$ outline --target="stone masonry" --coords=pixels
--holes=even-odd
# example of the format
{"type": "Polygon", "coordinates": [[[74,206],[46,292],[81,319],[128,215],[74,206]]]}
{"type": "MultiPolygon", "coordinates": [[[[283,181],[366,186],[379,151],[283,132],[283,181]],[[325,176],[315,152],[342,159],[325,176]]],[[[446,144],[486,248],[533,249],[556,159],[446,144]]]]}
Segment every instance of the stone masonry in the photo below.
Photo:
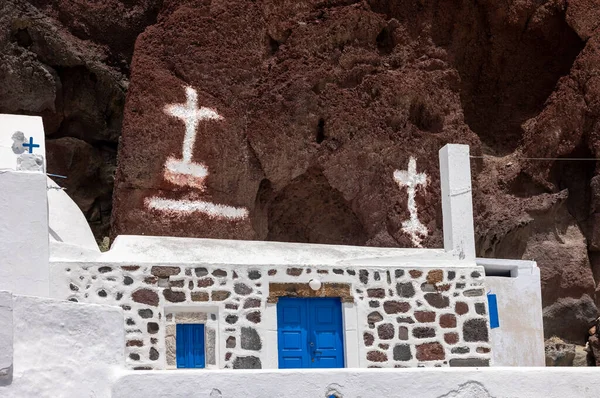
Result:
{"type": "Polygon", "coordinates": [[[277,342],[265,340],[264,312],[267,305],[276,305],[277,298],[283,296],[341,297],[345,305],[352,305],[357,314],[358,350],[360,367],[475,366],[488,366],[491,358],[483,271],[479,267],[409,268],[380,267],[284,266],[185,266],[86,264],[61,264],[69,280],[70,295],[66,298],[72,301],[120,305],[125,311],[126,348],[127,362],[132,369],[161,369],[174,368],[174,325],[179,322],[198,322],[207,324],[207,367],[256,369],[264,367],[266,353],[265,346],[277,342]],[[316,292],[305,288],[310,277],[322,280],[323,287],[316,292]]]}

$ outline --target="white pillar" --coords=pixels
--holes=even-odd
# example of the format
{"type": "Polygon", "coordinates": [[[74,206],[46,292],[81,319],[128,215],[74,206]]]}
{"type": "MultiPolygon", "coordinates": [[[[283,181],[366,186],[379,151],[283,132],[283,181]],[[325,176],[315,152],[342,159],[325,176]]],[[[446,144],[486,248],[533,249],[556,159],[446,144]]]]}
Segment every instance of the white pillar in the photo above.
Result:
{"type": "Polygon", "coordinates": [[[471,175],[470,168],[469,145],[447,144],[439,151],[440,171],[443,223],[444,245],[445,250],[452,251],[461,259],[475,259],[475,247],[472,200],[471,175]]]}
{"type": "Polygon", "coordinates": [[[7,382],[10,383],[12,376],[13,352],[13,300],[11,292],[0,291],[0,385],[7,382]]]}
{"type": "Polygon", "coordinates": [[[45,169],[44,132],[41,118],[37,117],[8,115],[0,115],[0,290],[6,290],[17,294],[49,297],[49,250],[47,189],[45,169]]]}

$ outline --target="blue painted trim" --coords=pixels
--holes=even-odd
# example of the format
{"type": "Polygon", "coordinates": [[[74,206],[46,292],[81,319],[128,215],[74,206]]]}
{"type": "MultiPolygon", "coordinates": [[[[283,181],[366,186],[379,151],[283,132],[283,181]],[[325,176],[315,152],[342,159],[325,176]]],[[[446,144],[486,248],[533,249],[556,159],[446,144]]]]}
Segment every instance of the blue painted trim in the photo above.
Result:
{"type": "Polygon", "coordinates": [[[497,299],[496,294],[487,294],[488,304],[488,308],[490,320],[490,328],[492,329],[497,328],[500,326],[499,321],[499,315],[498,310],[497,299]]]}

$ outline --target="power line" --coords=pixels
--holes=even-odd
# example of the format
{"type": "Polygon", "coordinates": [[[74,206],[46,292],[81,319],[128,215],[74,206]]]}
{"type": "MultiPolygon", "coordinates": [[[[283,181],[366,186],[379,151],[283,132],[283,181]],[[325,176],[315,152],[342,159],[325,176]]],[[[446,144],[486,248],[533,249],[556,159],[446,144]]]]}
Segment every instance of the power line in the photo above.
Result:
{"type": "MultiPolygon", "coordinates": [[[[525,157],[520,157],[518,158],[514,158],[514,160],[526,160],[547,161],[600,161],[600,158],[547,158],[525,157]]],[[[486,156],[470,156],[470,158],[482,159],[486,158],[486,156]]]]}

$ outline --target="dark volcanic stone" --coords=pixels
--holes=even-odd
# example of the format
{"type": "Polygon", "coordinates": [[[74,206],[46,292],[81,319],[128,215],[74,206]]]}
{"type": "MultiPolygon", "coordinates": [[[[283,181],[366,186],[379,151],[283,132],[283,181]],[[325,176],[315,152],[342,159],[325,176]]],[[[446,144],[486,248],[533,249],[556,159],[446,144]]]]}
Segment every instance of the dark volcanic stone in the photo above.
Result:
{"type": "Polygon", "coordinates": [[[238,320],[238,316],[236,315],[227,315],[225,319],[225,321],[229,324],[235,324],[238,320]]]}
{"type": "Polygon", "coordinates": [[[257,270],[250,270],[248,273],[248,278],[252,280],[256,280],[261,278],[261,272],[257,270]]]}
{"type": "Polygon", "coordinates": [[[486,342],[489,340],[488,335],[488,325],[486,319],[470,319],[465,321],[463,325],[463,337],[464,341],[471,342],[486,342]]]}
{"type": "Polygon", "coordinates": [[[138,312],[138,313],[140,317],[145,319],[152,318],[153,314],[153,311],[150,309],[140,309],[138,312]]]}
{"type": "Polygon", "coordinates": [[[388,359],[387,354],[384,353],[379,351],[369,351],[367,354],[367,360],[374,362],[386,362],[388,359]]]}
{"type": "Polygon", "coordinates": [[[260,359],[254,356],[248,356],[242,357],[238,356],[233,362],[233,369],[261,369],[261,363],[260,359]]]}
{"type": "Polygon", "coordinates": [[[398,296],[406,298],[410,298],[414,296],[415,294],[415,290],[413,285],[410,281],[406,283],[397,283],[396,288],[396,289],[398,296]]]}
{"type": "Polygon", "coordinates": [[[373,345],[374,340],[374,336],[370,333],[365,332],[364,334],[363,332],[363,339],[365,346],[367,346],[368,347],[373,345]]]}
{"type": "Polygon", "coordinates": [[[469,312],[469,307],[467,303],[463,302],[456,302],[455,306],[455,310],[456,314],[461,315],[463,315],[469,312]]]}
{"type": "Polygon", "coordinates": [[[252,293],[252,288],[242,283],[237,283],[234,285],[234,289],[235,293],[242,295],[247,295],[251,293],[252,293]]]}
{"type": "Polygon", "coordinates": [[[475,303],[475,310],[477,314],[482,315],[486,315],[486,307],[484,303],[475,303]]]}
{"type": "Polygon", "coordinates": [[[434,322],[436,317],[436,313],[432,311],[414,311],[414,316],[417,321],[421,323],[427,323],[434,322]]]}
{"type": "Polygon", "coordinates": [[[449,361],[449,366],[454,367],[485,367],[489,366],[489,359],[473,358],[454,358],[449,361]]]}
{"type": "Polygon", "coordinates": [[[428,343],[417,345],[416,350],[416,358],[420,361],[443,360],[445,359],[445,352],[443,347],[440,343],[434,342],[432,343],[428,343]]]}
{"type": "Polygon", "coordinates": [[[467,347],[453,347],[451,351],[452,354],[465,354],[470,352],[470,349],[467,347]]]}
{"type": "Polygon", "coordinates": [[[229,336],[226,341],[226,348],[235,348],[236,346],[236,337],[232,336],[229,336]]]}
{"type": "Polygon", "coordinates": [[[394,338],[394,326],[390,323],[384,323],[386,324],[382,324],[377,327],[377,332],[380,339],[385,340],[389,340],[394,338]]]}
{"type": "Polygon", "coordinates": [[[383,305],[384,311],[388,314],[404,313],[409,311],[411,307],[409,303],[405,302],[393,301],[386,301],[383,305]]]}
{"type": "Polygon", "coordinates": [[[435,337],[436,334],[435,329],[428,327],[417,327],[413,328],[413,333],[412,333],[415,338],[426,338],[435,337]]]}
{"type": "Polygon", "coordinates": [[[261,300],[256,298],[249,298],[245,300],[243,307],[244,309],[251,308],[255,308],[260,307],[261,304],[261,300]]]}
{"type": "Polygon", "coordinates": [[[247,314],[246,317],[247,320],[253,323],[260,323],[261,321],[261,313],[258,311],[254,311],[247,314]]]}
{"type": "Polygon", "coordinates": [[[211,297],[213,301],[222,301],[227,299],[231,294],[229,291],[214,291],[211,293],[211,297]]]}
{"type": "Polygon", "coordinates": [[[258,351],[262,349],[262,345],[260,337],[256,330],[252,327],[241,327],[241,348],[248,350],[258,351]]]}
{"type": "Polygon", "coordinates": [[[151,274],[158,277],[168,278],[170,276],[179,274],[181,270],[179,267],[163,266],[153,266],[151,269],[151,274]]]}
{"type": "Polygon", "coordinates": [[[151,347],[149,351],[149,358],[154,361],[159,359],[159,352],[153,347],[151,347]]]}
{"type": "Polygon", "coordinates": [[[369,274],[367,270],[359,270],[359,278],[360,282],[366,285],[367,283],[368,285],[369,275],[369,274]]]}
{"type": "Polygon", "coordinates": [[[186,300],[185,292],[177,291],[173,291],[170,289],[163,289],[163,294],[166,300],[170,302],[182,302],[186,300]]]}
{"type": "Polygon", "coordinates": [[[410,345],[404,344],[400,345],[396,345],[393,350],[393,359],[397,361],[407,361],[412,359],[411,348],[410,350],[410,345]]]}
{"type": "Polygon", "coordinates": [[[449,298],[439,293],[426,293],[425,296],[426,301],[432,306],[436,308],[447,308],[449,305],[449,298]]]}
{"type": "Polygon", "coordinates": [[[159,327],[158,323],[154,322],[149,322],[147,325],[147,329],[148,333],[153,334],[157,333],[159,329],[159,327]]]}
{"type": "Polygon", "coordinates": [[[455,314],[444,314],[440,316],[440,320],[439,323],[442,328],[452,328],[456,327],[457,323],[455,314]]]}
{"type": "Polygon", "coordinates": [[[379,322],[383,320],[383,316],[378,312],[376,311],[372,311],[368,316],[368,322],[371,323],[375,323],[379,322]]]}
{"type": "Polygon", "coordinates": [[[203,277],[207,275],[208,275],[208,271],[206,268],[202,267],[199,267],[194,269],[195,275],[198,277],[203,277]]]}
{"type": "Polygon", "coordinates": [[[159,302],[159,297],[157,293],[151,290],[147,289],[140,289],[132,293],[132,299],[136,302],[153,306],[157,306],[159,302]]]}
{"type": "Polygon", "coordinates": [[[385,289],[377,288],[375,289],[367,289],[367,296],[373,298],[385,298],[385,289]]]}

